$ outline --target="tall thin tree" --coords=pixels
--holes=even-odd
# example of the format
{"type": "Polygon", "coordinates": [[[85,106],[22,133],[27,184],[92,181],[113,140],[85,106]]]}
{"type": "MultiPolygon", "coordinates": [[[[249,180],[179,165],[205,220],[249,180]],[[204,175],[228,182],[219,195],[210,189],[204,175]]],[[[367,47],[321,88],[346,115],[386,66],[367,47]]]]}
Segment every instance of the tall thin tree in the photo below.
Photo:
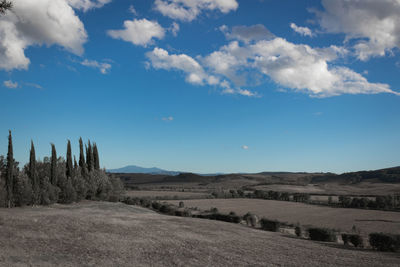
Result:
{"type": "Polygon", "coordinates": [[[81,173],[83,177],[85,177],[87,172],[87,170],[85,160],[83,146],[83,142],[81,137],[79,140],[80,154],[79,161],[79,165],[81,169],[81,173]]]}
{"type": "Polygon", "coordinates": [[[92,146],[90,142],[90,139],[88,142],[88,146],[86,152],[87,155],[86,156],[88,171],[90,172],[94,169],[93,154],[92,146]]]}
{"type": "Polygon", "coordinates": [[[69,139],[68,141],[67,147],[66,164],[66,174],[67,178],[70,177],[68,178],[72,177],[73,173],[72,157],[71,144],[69,139]]]}
{"type": "Polygon", "coordinates": [[[99,156],[98,151],[97,145],[95,142],[93,145],[93,153],[94,169],[96,170],[100,170],[99,156]]]}
{"type": "Polygon", "coordinates": [[[6,200],[6,204],[10,209],[13,205],[13,186],[14,166],[13,150],[12,137],[11,130],[9,130],[8,145],[7,163],[6,170],[6,194],[7,192],[6,200]]]}
{"type": "Polygon", "coordinates": [[[52,185],[57,186],[58,181],[57,176],[57,154],[55,145],[52,142],[51,147],[51,166],[50,181],[52,185]]]}
{"type": "Polygon", "coordinates": [[[77,170],[78,166],[77,159],[76,161],[76,157],[74,154],[74,166],[73,164],[74,171],[77,170]]]}
{"type": "Polygon", "coordinates": [[[29,177],[31,181],[33,197],[33,204],[39,204],[40,197],[39,196],[40,192],[40,188],[39,183],[37,170],[36,163],[35,148],[32,140],[31,142],[30,158],[29,163],[29,169],[28,171],[29,177]]]}

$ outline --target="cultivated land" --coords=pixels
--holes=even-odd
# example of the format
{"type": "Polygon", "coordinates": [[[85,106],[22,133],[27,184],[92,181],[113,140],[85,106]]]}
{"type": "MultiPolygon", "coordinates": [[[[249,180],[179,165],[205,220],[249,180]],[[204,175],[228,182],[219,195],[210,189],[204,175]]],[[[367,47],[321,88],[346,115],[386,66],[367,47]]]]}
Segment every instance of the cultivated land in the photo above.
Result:
{"type": "Polygon", "coordinates": [[[135,191],[131,190],[127,190],[125,193],[125,196],[141,198],[158,199],[195,199],[211,197],[211,194],[207,193],[193,192],[171,191],[164,191],[150,190],[146,191],[146,190],[135,191]]]}
{"type": "Polygon", "coordinates": [[[354,196],[367,195],[386,195],[399,194],[400,190],[400,183],[382,183],[362,182],[354,184],[350,184],[336,183],[331,182],[329,183],[312,184],[304,185],[288,185],[280,184],[260,185],[252,186],[251,189],[264,190],[268,191],[268,190],[284,192],[297,193],[322,194],[327,195],[350,195],[354,196]]]}
{"type": "MultiPolygon", "coordinates": [[[[400,212],[394,212],[375,210],[340,208],[334,208],[325,206],[311,205],[301,203],[281,201],[254,199],[200,199],[196,200],[184,200],[185,207],[196,207],[202,210],[208,210],[213,207],[217,207],[220,212],[227,213],[234,211],[239,215],[243,215],[250,212],[259,216],[277,220],[294,224],[298,222],[302,225],[312,225],[318,227],[325,227],[337,229],[344,231],[351,231],[353,224],[359,229],[363,235],[373,232],[383,232],[400,234],[400,212]]],[[[167,201],[177,206],[180,201],[167,201]]]]}
{"type": "Polygon", "coordinates": [[[347,249],[334,244],[322,243],[288,237],[281,234],[252,229],[241,225],[214,221],[161,215],[145,209],[120,203],[94,202],[84,202],[70,205],[54,205],[46,207],[29,207],[10,209],[0,209],[0,266],[168,266],[241,266],[245,265],[256,266],[400,266],[400,258],[397,253],[382,253],[366,250],[347,249]]]}

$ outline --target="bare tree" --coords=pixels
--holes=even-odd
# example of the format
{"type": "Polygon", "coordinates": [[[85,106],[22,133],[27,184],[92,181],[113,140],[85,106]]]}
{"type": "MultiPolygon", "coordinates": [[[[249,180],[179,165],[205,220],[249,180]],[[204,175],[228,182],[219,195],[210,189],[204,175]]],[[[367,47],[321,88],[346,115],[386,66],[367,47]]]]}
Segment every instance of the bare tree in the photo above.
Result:
{"type": "Polygon", "coordinates": [[[6,11],[11,9],[13,7],[13,3],[10,1],[5,0],[1,0],[0,5],[0,14],[4,15],[6,11]]]}

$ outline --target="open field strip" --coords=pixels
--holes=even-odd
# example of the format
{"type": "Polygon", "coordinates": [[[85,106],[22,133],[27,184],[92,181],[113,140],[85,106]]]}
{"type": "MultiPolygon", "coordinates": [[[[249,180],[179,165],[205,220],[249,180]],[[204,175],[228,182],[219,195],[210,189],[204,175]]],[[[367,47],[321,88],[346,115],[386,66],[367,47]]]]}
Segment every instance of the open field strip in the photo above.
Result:
{"type": "Polygon", "coordinates": [[[127,196],[134,197],[143,198],[174,199],[197,199],[206,198],[211,196],[209,193],[193,192],[171,191],[151,190],[127,190],[125,194],[127,196]]]}
{"type": "MultiPolygon", "coordinates": [[[[339,208],[326,207],[326,206],[309,205],[302,203],[270,200],[252,199],[200,199],[196,200],[184,200],[185,207],[196,207],[202,210],[207,210],[215,206],[220,212],[227,213],[234,211],[239,215],[243,215],[249,212],[253,213],[261,217],[264,217],[294,224],[298,222],[302,225],[309,225],[339,229],[343,231],[351,231],[353,224],[364,234],[375,232],[384,232],[400,234],[400,212],[394,212],[374,210],[339,208]]],[[[178,206],[179,201],[167,201],[178,206]]]]}

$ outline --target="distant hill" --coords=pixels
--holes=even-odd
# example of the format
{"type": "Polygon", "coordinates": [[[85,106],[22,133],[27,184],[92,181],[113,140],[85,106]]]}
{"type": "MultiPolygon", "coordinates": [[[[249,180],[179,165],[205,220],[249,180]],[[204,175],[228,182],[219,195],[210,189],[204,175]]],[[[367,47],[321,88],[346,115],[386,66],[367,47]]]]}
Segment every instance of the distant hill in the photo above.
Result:
{"type": "Polygon", "coordinates": [[[107,170],[107,172],[112,173],[142,173],[147,174],[166,175],[170,175],[175,176],[173,175],[177,175],[181,172],[174,171],[170,171],[154,167],[150,168],[146,168],[133,165],[129,165],[121,168],[115,169],[111,169],[107,170]]]}
{"type": "Polygon", "coordinates": [[[348,183],[371,182],[396,183],[400,183],[400,166],[398,167],[388,168],[384,169],[368,171],[362,171],[345,173],[337,175],[337,174],[328,173],[320,175],[314,176],[311,181],[313,183],[324,183],[335,182],[348,183]]]}

